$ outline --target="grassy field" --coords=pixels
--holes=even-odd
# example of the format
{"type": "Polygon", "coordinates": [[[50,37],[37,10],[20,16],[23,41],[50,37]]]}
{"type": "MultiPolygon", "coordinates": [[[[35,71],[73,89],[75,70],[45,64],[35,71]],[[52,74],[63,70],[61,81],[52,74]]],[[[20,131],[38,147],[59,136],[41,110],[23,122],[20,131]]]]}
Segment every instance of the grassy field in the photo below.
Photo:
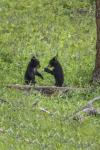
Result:
{"type": "MultiPolygon", "coordinates": [[[[92,99],[100,94],[100,86],[96,87],[91,91],[71,91],[66,94],[59,93],[51,97],[47,97],[33,91],[27,92],[19,91],[6,88],[6,84],[23,84],[24,80],[23,79],[27,64],[32,55],[36,55],[39,59],[41,63],[40,71],[46,80],[37,79],[37,85],[54,85],[54,79],[49,75],[43,72],[43,68],[47,65],[49,60],[58,53],[58,57],[64,69],[65,81],[65,85],[77,87],[90,87],[89,82],[91,79],[92,73],[95,63],[95,50],[96,36],[95,13],[95,3],[91,0],[83,0],[85,1],[77,0],[27,0],[1,0],[0,3],[0,98],[8,101],[10,103],[4,103],[0,101],[0,150],[100,150],[100,117],[88,117],[82,122],[68,119],[70,115],[80,107],[86,104],[88,100],[92,99]],[[40,108],[46,109],[55,115],[53,115],[41,111],[40,108]],[[39,101],[38,105],[34,108],[33,103],[39,101]]],[[[100,106],[98,102],[97,106],[100,106]]]]}

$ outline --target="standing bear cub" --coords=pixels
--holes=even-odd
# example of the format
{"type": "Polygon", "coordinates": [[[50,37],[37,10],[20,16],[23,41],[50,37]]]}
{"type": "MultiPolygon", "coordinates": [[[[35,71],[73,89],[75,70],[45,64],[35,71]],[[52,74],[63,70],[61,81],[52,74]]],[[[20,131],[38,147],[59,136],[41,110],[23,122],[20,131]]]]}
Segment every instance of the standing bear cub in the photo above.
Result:
{"type": "Polygon", "coordinates": [[[44,69],[45,72],[49,73],[54,76],[55,80],[55,86],[57,86],[61,87],[63,85],[64,79],[64,75],[63,70],[61,65],[57,59],[57,57],[56,56],[52,58],[49,62],[49,64],[48,67],[47,67],[45,68],[44,69]],[[51,70],[48,68],[49,67],[53,67],[53,69],[51,70]]]}
{"type": "Polygon", "coordinates": [[[26,85],[27,84],[31,84],[32,82],[35,86],[36,80],[35,82],[35,77],[36,75],[43,79],[43,76],[37,71],[38,70],[36,69],[40,67],[40,63],[38,59],[35,59],[37,58],[33,56],[31,59],[31,60],[28,65],[27,68],[26,72],[25,73],[25,77],[24,77],[26,85]]]}

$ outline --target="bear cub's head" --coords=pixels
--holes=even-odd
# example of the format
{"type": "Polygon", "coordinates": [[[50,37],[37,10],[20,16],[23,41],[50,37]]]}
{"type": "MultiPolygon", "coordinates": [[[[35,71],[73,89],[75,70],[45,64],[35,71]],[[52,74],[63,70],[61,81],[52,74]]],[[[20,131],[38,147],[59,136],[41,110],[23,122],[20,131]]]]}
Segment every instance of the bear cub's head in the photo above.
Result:
{"type": "Polygon", "coordinates": [[[49,61],[49,65],[48,66],[50,67],[54,67],[59,63],[56,56],[54,57],[49,61]]]}
{"type": "Polygon", "coordinates": [[[40,62],[34,55],[31,59],[31,62],[34,67],[39,68],[40,66],[40,62]]]}

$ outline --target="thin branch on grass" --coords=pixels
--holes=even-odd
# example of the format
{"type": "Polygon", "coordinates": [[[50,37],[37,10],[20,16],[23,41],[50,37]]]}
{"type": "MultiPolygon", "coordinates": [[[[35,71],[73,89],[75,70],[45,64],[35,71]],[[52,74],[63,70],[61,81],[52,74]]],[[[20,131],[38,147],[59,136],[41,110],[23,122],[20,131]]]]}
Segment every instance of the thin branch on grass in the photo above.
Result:
{"type": "Polygon", "coordinates": [[[53,113],[44,108],[40,107],[39,110],[46,113],[50,115],[55,115],[55,113],[53,113]]]}

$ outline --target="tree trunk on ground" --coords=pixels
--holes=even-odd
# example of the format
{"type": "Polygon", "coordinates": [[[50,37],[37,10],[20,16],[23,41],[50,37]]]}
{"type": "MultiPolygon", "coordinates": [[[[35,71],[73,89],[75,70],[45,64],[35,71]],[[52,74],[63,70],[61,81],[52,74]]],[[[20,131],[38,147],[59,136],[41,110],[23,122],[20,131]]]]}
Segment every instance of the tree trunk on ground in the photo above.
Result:
{"type": "Polygon", "coordinates": [[[95,68],[93,72],[93,81],[95,82],[99,82],[100,84],[100,0],[96,0],[96,20],[97,32],[97,36],[96,49],[96,55],[95,68]]]}

